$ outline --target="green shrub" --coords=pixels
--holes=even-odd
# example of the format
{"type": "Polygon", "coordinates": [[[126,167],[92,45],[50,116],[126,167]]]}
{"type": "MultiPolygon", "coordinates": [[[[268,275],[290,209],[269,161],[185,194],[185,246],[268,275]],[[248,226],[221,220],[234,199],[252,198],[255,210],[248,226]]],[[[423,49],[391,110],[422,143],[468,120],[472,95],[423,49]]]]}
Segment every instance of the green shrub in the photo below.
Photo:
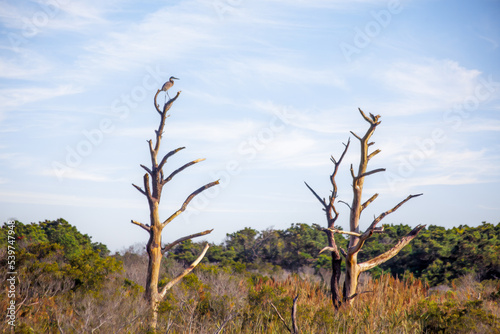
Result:
{"type": "Polygon", "coordinates": [[[500,333],[500,319],[487,311],[483,307],[483,301],[479,300],[460,302],[450,299],[444,302],[438,302],[428,299],[423,299],[413,311],[413,317],[417,320],[422,321],[424,332],[429,333],[486,333],[500,333]]]}

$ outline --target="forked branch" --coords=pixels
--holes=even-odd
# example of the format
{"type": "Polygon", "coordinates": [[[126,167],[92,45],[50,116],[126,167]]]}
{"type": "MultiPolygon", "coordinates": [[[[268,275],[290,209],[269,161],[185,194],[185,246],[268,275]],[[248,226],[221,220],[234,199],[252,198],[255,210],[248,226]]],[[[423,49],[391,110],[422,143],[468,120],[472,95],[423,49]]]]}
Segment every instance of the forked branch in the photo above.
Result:
{"type": "MultiPolygon", "coordinates": [[[[154,153],[156,159],[156,156],[159,151],[161,140],[163,134],[163,130],[165,125],[165,120],[170,116],[167,113],[174,101],[179,97],[180,93],[180,91],[179,90],[174,98],[171,99],[166,103],[165,104],[162,112],[160,112],[161,118],[159,126],[157,130],[155,130],[156,136],[156,143],[154,149],[154,153]]],[[[157,164],[154,160],[153,165],[157,164]]],[[[156,100],[155,98],[155,105],[157,105],[156,100]]],[[[158,112],[158,107],[157,110],[158,112]]]]}
{"type": "Polygon", "coordinates": [[[376,115],[376,116],[370,113],[369,114],[370,117],[367,117],[365,113],[359,108],[358,109],[363,118],[369,123],[373,125],[377,125],[381,123],[380,122],[378,119],[380,118],[380,115],[376,115]]]}
{"type": "Polygon", "coordinates": [[[163,113],[164,114],[166,114],[168,112],[171,107],[173,103],[179,96],[181,92],[182,91],[178,91],[175,97],[170,99],[167,102],[164,106],[163,113]]]}
{"type": "Polygon", "coordinates": [[[185,276],[191,272],[201,261],[209,248],[209,244],[207,243],[201,253],[195,261],[178,276],[166,284],[163,288],[160,294],[160,299],[163,299],[165,296],[167,291],[170,289],[185,276]]]}
{"type": "Polygon", "coordinates": [[[416,195],[410,195],[391,209],[381,214],[376,218],[374,220],[367,230],[362,234],[358,243],[354,246],[348,249],[349,254],[353,254],[359,251],[362,247],[365,241],[375,233],[382,230],[381,229],[377,229],[376,225],[385,217],[389,214],[392,213],[402,206],[406,202],[415,197],[421,196],[423,194],[418,194],[416,195]]]}
{"type": "Polygon", "coordinates": [[[398,254],[398,252],[415,238],[418,234],[426,225],[419,225],[413,229],[410,233],[398,241],[398,243],[392,248],[386,252],[370,260],[360,264],[359,265],[361,271],[366,271],[372,269],[380,264],[385,262],[393,257],[398,254]]]}
{"type": "MultiPolygon", "coordinates": [[[[332,200],[334,200],[337,196],[337,189],[338,191],[337,185],[335,179],[337,173],[340,165],[349,147],[350,143],[350,138],[348,138],[347,144],[344,144],[345,148],[338,161],[337,161],[332,157],[331,159],[334,164],[334,170],[330,177],[330,180],[333,188],[332,195],[332,200]]],[[[333,206],[333,202],[331,200],[332,204],[333,206]]]]}

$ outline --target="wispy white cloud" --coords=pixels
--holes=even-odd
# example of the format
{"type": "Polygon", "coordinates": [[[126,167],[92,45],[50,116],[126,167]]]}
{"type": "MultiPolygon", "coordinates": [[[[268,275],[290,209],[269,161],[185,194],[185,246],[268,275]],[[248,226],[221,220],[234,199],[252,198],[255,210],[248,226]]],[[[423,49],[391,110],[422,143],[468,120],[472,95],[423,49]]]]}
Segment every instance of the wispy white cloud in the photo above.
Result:
{"type": "Polygon", "coordinates": [[[64,1],[51,1],[33,0],[35,1],[11,2],[4,2],[2,5],[2,15],[0,15],[1,22],[10,29],[18,30],[19,38],[31,38],[41,33],[45,33],[50,30],[82,32],[82,27],[105,22],[105,14],[110,10],[114,9],[117,1],[82,1],[78,0],[64,1]]]}
{"type": "MultiPolygon", "coordinates": [[[[208,123],[205,121],[178,121],[166,124],[164,138],[182,138],[188,140],[194,140],[201,141],[205,143],[231,143],[235,144],[246,137],[255,134],[264,125],[252,120],[237,120],[233,121],[225,120],[208,123]]],[[[150,137],[154,134],[152,127],[134,127],[132,128],[122,128],[116,131],[116,136],[135,137],[143,139],[150,137]]]]}
{"type": "Polygon", "coordinates": [[[485,132],[489,131],[494,132],[499,132],[500,130],[500,120],[494,119],[475,119],[473,120],[468,120],[464,125],[460,127],[457,131],[462,132],[485,132]]]}
{"type": "Polygon", "coordinates": [[[134,200],[130,200],[118,198],[104,198],[96,196],[82,196],[63,194],[40,192],[18,191],[0,191],[0,201],[7,203],[16,203],[29,204],[67,206],[79,207],[116,208],[143,208],[143,204],[134,200]]]}
{"type": "Polygon", "coordinates": [[[495,40],[491,38],[485,36],[479,35],[478,37],[483,40],[491,44],[491,45],[493,49],[497,49],[499,45],[498,41],[495,40]]]}
{"type": "Polygon", "coordinates": [[[399,194],[417,191],[424,186],[455,186],[477,184],[482,184],[500,181],[500,172],[497,167],[500,162],[497,156],[492,155],[487,149],[475,150],[465,149],[452,151],[448,149],[444,149],[426,156],[416,164],[412,164],[406,156],[398,164],[391,164],[384,175],[385,180],[385,184],[381,185],[382,190],[376,190],[383,192],[391,192],[399,194]]]}
{"type": "Polygon", "coordinates": [[[267,85],[271,86],[277,83],[283,83],[289,85],[291,89],[295,89],[298,91],[305,86],[315,84],[313,85],[331,86],[344,89],[346,85],[342,77],[339,76],[338,73],[330,69],[316,69],[309,64],[300,63],[297,59],[278,59],[274,60],[263,58],[249,58],[243,59],[239,58],[238,60],[228,60],[225,65],[229,67],[231,73],[243,74],[246,77],[250,76],[257,77],[259,81],[262,85],[267,85]]]}
{"type": "Polygon", "coordinates": [[[346,9],[353,10],[357,8],[359,10],[359,5],[376,5],[387,4],[387,0],[357,0],[351,1],[333,0],[271,0],[270,2],[306,8],[311,9],[311,8],[322,9],[346,9]]]}
{"type": "Polygon", "coordinates": [[[10,79],[21,79],[33,81],[38,81],[50,71],[54,69],[54,65],[45,59],[38,53],[27,49],[23,49],[22,52],[19,52],[12,57],[8,57],[4,56],[0,58],[0,77],[10,79]]]}
{"type": "Polygon", "coordinates": [[[40,175],[52,177],[62,179],[60,180],[67,179],[78,180],[96,182],[116,182],[117,180],[110,177],[109,174],[111,173],[104,173],[101,171],[87,171],[80,168],[71,168],[67,168],[59,169],[46,169],[41,171],[40,175]]]}
{"type": "Polygon", "coordinates": [[[15,170],[21,170],[29,168],[35,165],[36,160],[34,157],[23,152],[8,152],[0,154],[0,164],[4,165],[9,166],[10,169],[15,170]]]}
{"type": "Polygon", "coordinates": [[[141,21],[130,24],[123,24],[120,30],[114,29],[97,40],[93,40],[86,48],[86,54],[82,56],[79,62],[81,66],[99,67],[108,70],[121,70],[143,64],[165,63],[186,55],[193,50],[205,47],[209,49],[217,48],[217,35],[212,30],[214,20],[198,10],[193,10],[197,6],[191,1],[172,6],[168,6],[148,15],[141,21]]]}
{"type": "Polygon", "coordinates": [[[380,104],[380,109],[395,113],[399,115],[424,113],[439,110],[446,110],[456,104],[463,102],[465,97],[470,96],[474,96],[475,90],[478,85],[481,72],[474,69],[470,69],[460,66],[458,62],[450,60],[442,60],[428,59],[422,62],[400,62],[395,64],[390,67],[376,72],[376,76],[382,78],[384,84],[394,95],[398,97],[397,101],[392,101],[380,104]]]}
{"type": "Polygon", "coordinates": [[[18,88],[9,88],[0,90],[0,104],[7,108],[12,108],[21,106],[26,104],[68,95],[76,94],[82,92],[81,88],[70,84],[66,85],[59,85],[51,88],[49,87],[42,87],[38,86],[18,88]]]}

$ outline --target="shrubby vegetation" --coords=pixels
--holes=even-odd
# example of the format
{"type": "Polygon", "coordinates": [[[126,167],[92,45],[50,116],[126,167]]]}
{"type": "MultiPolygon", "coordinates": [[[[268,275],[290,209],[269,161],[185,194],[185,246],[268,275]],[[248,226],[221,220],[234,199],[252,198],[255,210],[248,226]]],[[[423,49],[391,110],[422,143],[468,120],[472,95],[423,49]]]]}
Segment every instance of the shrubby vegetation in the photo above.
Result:
{"type": "MultiPolygon", "coordinates": [[[[288,229],[259,231],[249,228],[230,234],[222,244],[212,245],[203,262],[170,291],[160,306],[159,325],[162,333],[216,333],[220,328],[225,333],[287,333],[286,328],[271,305],[275,305],[290,327],[290,312],[293,298],[299,294],[297,320],[301,333],[487,333],[500,333],[500,226],[484,223],[477,227],[462,226],[450,229],[434,226],[427,228],[395,257],[370,273],[362,276],[360,291],[372,291],[360,295],[352,307],[341,308],[337,313],[332,310],[328,287],[330,260],[328,254],[317,254],[326,244],[326,235],[314,226],[295,224],[288,229]]],[[[61,219],[33,224],[16,223],[18,287],[17,333],[145,333],[147,308],[143,299],[147,256],[142,248],[132,248],[111,256],[105,245],[92,242],[90,237],[79,232],[66,221],[61,219]]],[[[161,285],[173,278],[199,254],[203,244],[186,241],[171,252],[162,265],[161,285]]],[[[383,252],[411,228],[404,225],[384,225],[386,233],[374,235],[366,244],[359,256],[369,258],[383,252]]],[[[6,267],[6,226],[1,229],[1,266],[6,267]]],[[[6,311],[6,291],[0,291],[0,309],[6,311]]],[[[338,247],[346,248],[347,240],[336,234],[338,247]]],[[[7,324],[2,322],[2,331],[8,331],[7,324]]]]}
{"type": "MultiPolygon", "coordinates": [[[[491,279],[500,279],[500,224],[495,225],[484,222],[476,227],[461,226],[448,229],[433,225],[421,231],[419,235],[395,257],[371,270],[371,275],[376,278],[384,272],[400,278],[409,273],[427,282],[432,286],[440,284],[449,284],[455,279],[468,274],[476,274],[480,280],[491,279]]],[[[229,264],[250,269],[273,266],[297,273],[302,267],[313,267],[318,274],[320,268],[327,269],[331,268],[331,257],[327,254],[317,254],[327,243],[326,235],[318,225],[294,224],[285,230],[267,230],[260,232],[249,228],[227,235],[225,242],[219,245],[212,245],[205,260],[214,263],[229,264]]],[[[408,234],[412,229],[406,225],[384,225],[385,233],[373,235],[365,244],[358,258],[363,262],[389,250],[400,238],[408,234]]],[[[170,257],[186,263],[190,262],[201,249],[201,244],[187,242],[173,251],[170,257]]],[[[348,240],[336,233],[336,242],[339,247],[346,249],[348,240]]]]}

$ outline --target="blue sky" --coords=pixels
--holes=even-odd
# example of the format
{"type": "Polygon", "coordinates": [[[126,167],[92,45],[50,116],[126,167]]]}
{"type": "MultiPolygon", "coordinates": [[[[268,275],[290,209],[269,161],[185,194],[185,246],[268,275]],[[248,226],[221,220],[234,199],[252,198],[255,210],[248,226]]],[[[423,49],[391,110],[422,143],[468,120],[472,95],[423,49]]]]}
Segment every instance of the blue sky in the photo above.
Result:
{"type": "MultiPolygon", "coordinates": [[[[339,156],[350,135],[352,144],[338,175],[340,199],[351,202],[349,163],[358,164],[359,144],[349,131],[362,135],[368,126],[356,109],[383,116],[373,139],[382,151],[372,162],[371,168],[385,167],[388,171],[366,178],[364,196],[381,193],[361,219],[361,230],[370,225],[372,217],[386,211],[410,194],[425,193],[383,220],[383,224],[433,224],[447,227],[500,222],[500,65],[500,1],[436,1],[216,0],[212,1],[42,0],[38,1],[2,1],[0,8],[0,217],[3,222],[13,217],[25,223],[62,217],[114,251],[147,239],[147,233],[130,223],[131,219],[147,223],[149,213],[145,198],[130,185],[141,183],[143,171],[138,165],[149,161],[146,140],[152,138],[159,118],[152,104],[153,95],[171,75],[180,78],[170,92],[183,91],[169,113],[162,147],[165,153],[182,145],[187,148],[168,161],[167,172],[197,158],[207,159],[181,173],[164,189],[160,214],[166,218],[199,186],[220,178],[221,184],[194,200],[190,208],[163,231],[164,242],[214,227],[207,240],[219,242],[228,234],[248,226],[260,230],[272,227],[282,229],[299,222],[326,224],[320,205],[303,184],[305,180],[322,196],[329,196],[330,155],[339,156]]],[[[348,216],[347,207],[339,203],[339,225],[347,228],[348,216]]]]}

